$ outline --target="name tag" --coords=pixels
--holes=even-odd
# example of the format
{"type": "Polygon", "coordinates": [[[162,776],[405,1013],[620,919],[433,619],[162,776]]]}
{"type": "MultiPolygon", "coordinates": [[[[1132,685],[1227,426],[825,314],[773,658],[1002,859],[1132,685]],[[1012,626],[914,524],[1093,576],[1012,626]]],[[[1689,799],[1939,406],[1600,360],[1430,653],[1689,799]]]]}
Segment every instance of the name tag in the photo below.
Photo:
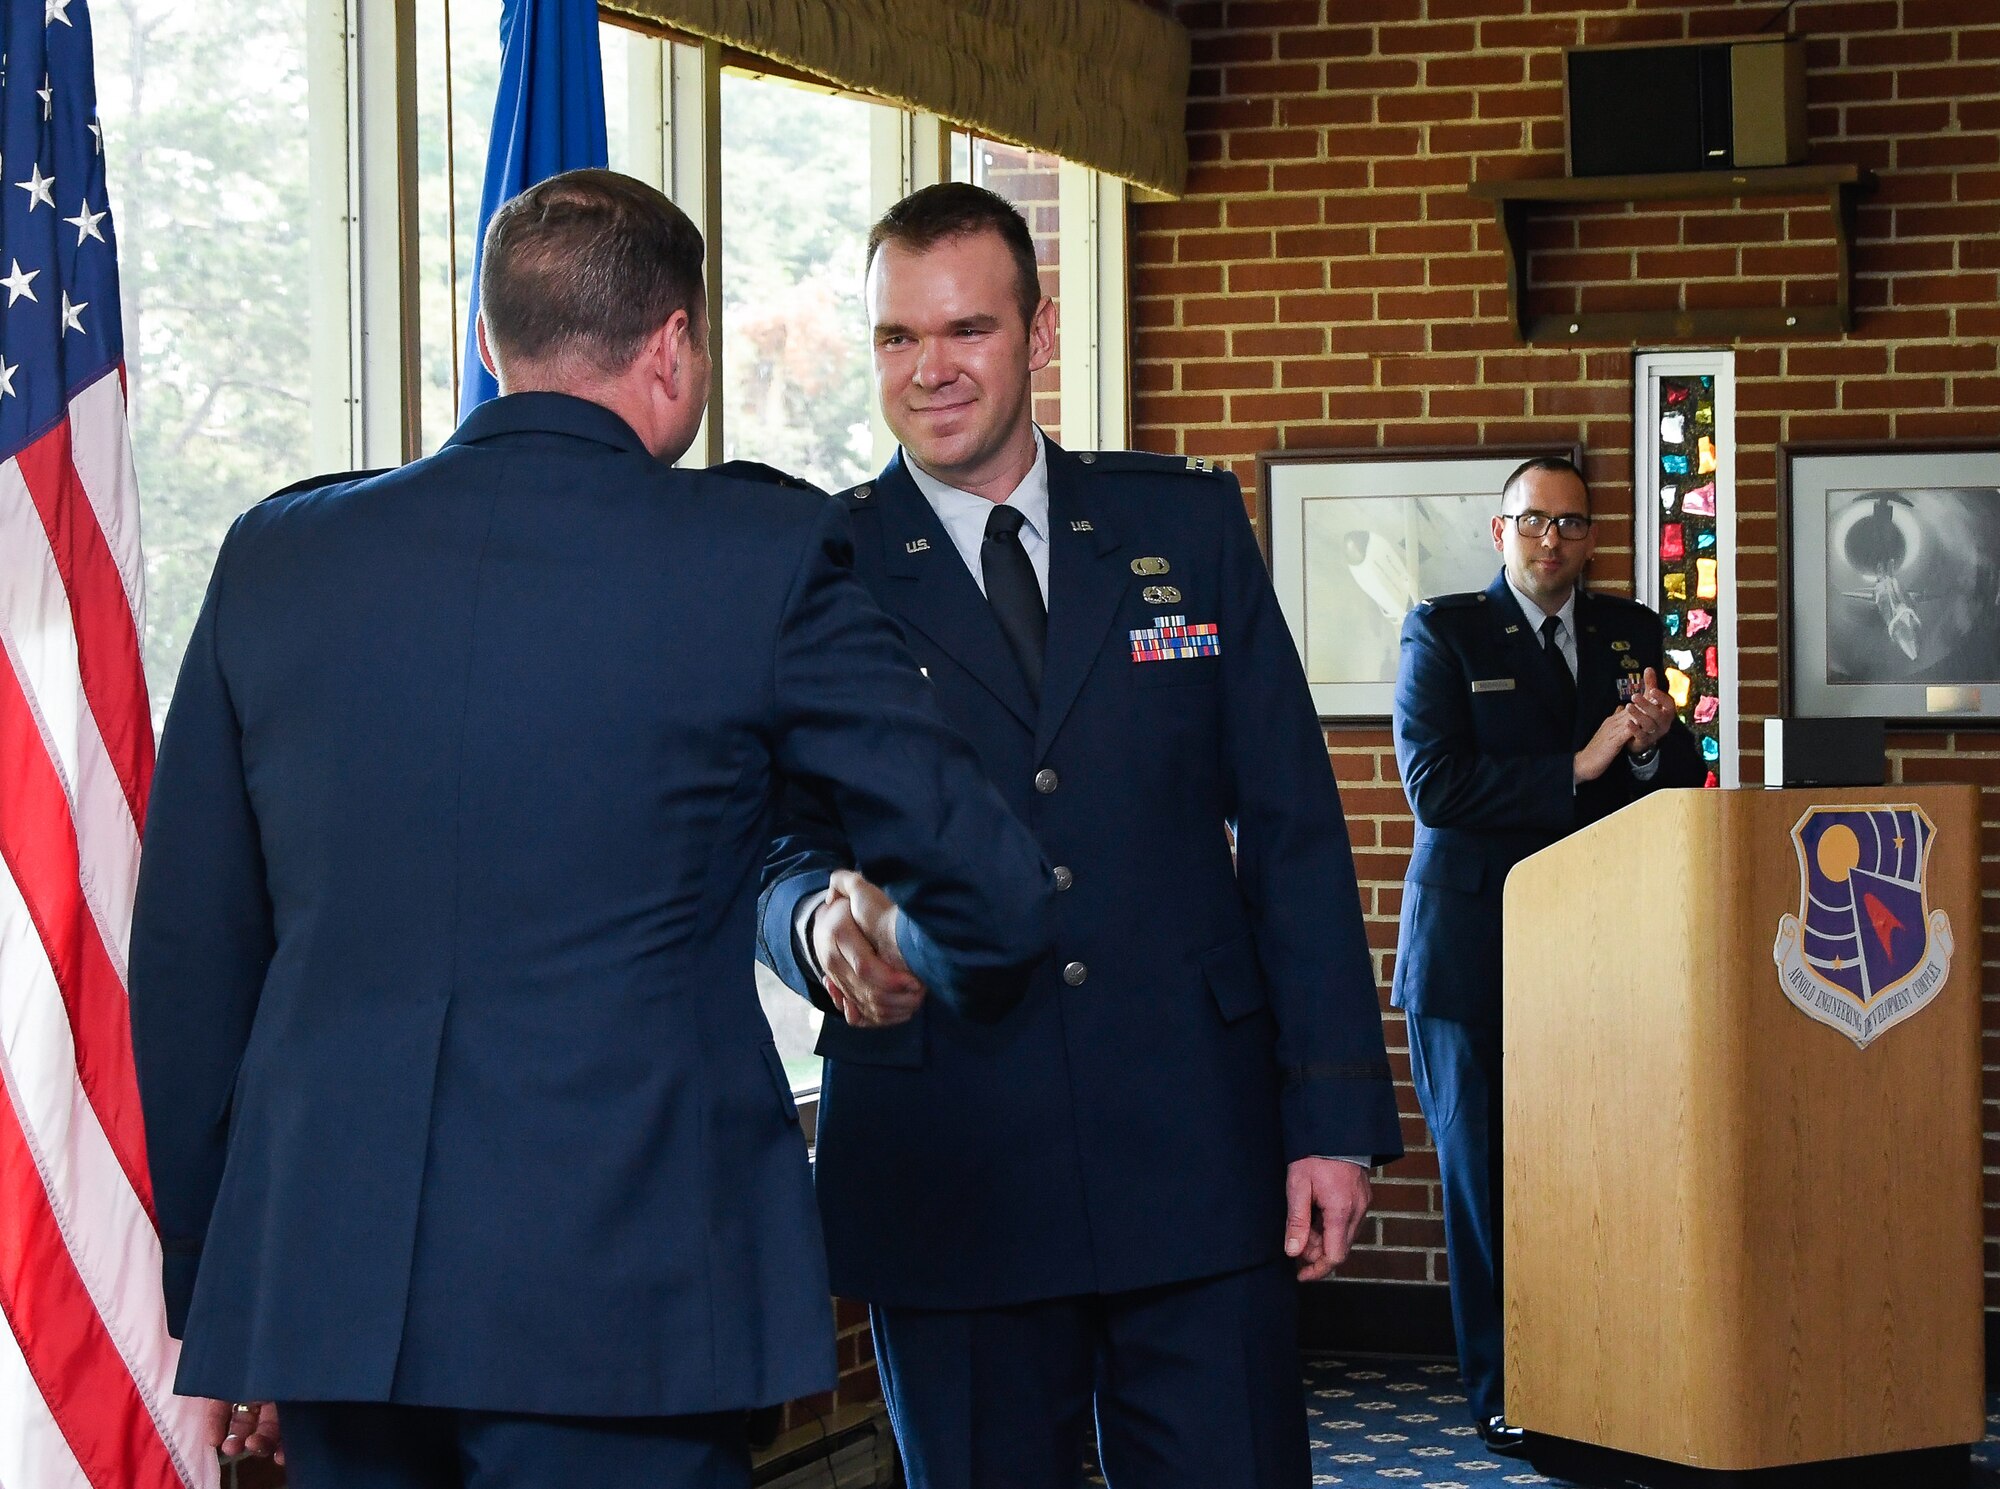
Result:
{"type": "Polygon", "coordinates": [[[1498,678],[1496,679],[1473,680],[1471,687],[1473,694],[1506,692],[1516,689],[1516,678],[1498,678]]]}

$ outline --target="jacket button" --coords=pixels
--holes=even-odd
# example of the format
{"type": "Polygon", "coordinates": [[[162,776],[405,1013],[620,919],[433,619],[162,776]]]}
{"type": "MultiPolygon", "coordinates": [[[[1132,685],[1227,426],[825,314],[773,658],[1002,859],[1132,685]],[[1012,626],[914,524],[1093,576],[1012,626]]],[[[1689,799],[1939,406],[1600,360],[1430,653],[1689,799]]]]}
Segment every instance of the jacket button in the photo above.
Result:
{"type": "Polygon", "coordinates": [[[1087,978],[1088,970],[1085,964],[1079,961],[1072,961],[1065,965],[1062,975],[1066,984],[1073,987],[1082,985],[1087,978]]]}
{"type": "Polygon", "coordinates": [[[1086,465],[1094,464],[1097,457],[1094,452],[1081,452],[1079,455],[1079,460],[1086,465]]]}
{"type": "Polygon", "coordinates": [[[1033,779],[1034,788],[1038,793],[1046,795],[1055,793],[1059,785],[1059,776],[1054,769],[1045,767],[1037,771],[1033,779]]]}
{"type": "Polygon", "coordinates": [[[855,499],[860,500],[866,500],[872,493],[872,485],[865,484],[855,489],[854,495],[855,499]]]}
{"type": "Polygon", "coordinates": [[[1057,865],[1053,870],[1053,878],[1055,886],[1059,891],[1065,891],[1072,887],[1074,880],[1074,873],[1066,866],[1057,865]]]}

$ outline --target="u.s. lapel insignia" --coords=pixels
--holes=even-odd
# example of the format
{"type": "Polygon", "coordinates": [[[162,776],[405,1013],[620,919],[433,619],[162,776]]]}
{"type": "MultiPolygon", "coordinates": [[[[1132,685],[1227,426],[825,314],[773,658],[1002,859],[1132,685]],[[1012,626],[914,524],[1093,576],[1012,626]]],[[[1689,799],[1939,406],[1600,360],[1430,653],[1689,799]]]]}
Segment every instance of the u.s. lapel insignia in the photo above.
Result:
{"type": "Polygon", "coordinates": [[[1088,520],[1073,520],[1070,524],[1072,532],[1093,532],[1094,528],[1092,523],[1088,520]]]}
{"type": "Polygon", "coordinates": [[[906,553],[913,555],[930,550],[931,546],[927,538],[920,538],[906,543],[906,553]]]}
{"type": "Polygon", "coordinates": [[[1144,577],[1163,575],[1170,572],[1172,566],[1165,558],[1157,556],[1144,556],[1131,560],[1130,570],[1136,575],[1144,577]]]}
{"type": "Polygon", "coordinates": [[[1504,634],[1511,635],[1518,633],[1521,628],[1519,625],[1509,625],[1505,627],[1504,634]]]}
{"type": "Polygon", "coordinates": [[[1148,586],[1142,590],[1142,597],[1147,604],[1179,604],[1182,598],[1181,592],[1175,586],[1148,586]]]}

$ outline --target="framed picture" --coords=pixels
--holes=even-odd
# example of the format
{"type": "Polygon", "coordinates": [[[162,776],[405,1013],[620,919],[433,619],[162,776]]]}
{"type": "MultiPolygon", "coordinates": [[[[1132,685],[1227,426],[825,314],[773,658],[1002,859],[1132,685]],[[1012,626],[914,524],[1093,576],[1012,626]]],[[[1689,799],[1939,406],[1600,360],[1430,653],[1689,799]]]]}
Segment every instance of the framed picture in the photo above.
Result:
{"type": "Polygon", "coordinates": [[[2000,720],[2000,442],[1986,444],[1782,447],[1780,460],[1781,592],[1786,598],[1782,644],[1786,709],[1799,717],[1861,716],[1923,722],[2000,720]]]}
{"type": "Polygon", "coordinates": [[[1278,598],[1305,668],[1320,716],[1324,721],[1380,725],[1391,715],[1402,619],[1419,600],[1450,592],[1484,589],[1500,569],[1489,529],[1504,481],[1521,462],[1535,455],[1563,455],[1581,464],[1581,447],[1556,445],[1488,448],[1288,452],[1260,458],[1257,517],[1278,598]]]}

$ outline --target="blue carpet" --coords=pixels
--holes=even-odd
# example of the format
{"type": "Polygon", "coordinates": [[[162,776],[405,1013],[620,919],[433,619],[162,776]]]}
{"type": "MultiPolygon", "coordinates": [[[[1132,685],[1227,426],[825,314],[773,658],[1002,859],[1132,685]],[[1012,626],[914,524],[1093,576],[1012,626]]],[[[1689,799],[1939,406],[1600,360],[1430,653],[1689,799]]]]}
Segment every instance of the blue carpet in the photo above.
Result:
{"type": "MultiPolygon", "coordinates": [[[[1316,1485],[1338,1485],[1350,1489],[1477,1489],[1483,1485],[1571,1485],[1573,1481],[1545,1476],[1519,1460],[1487,1455],[1469,1418],[1463,1386],[1455,1365],[1422,1361],[1327,1358],[1307,1364],[1306,1388],[1316,1485]]],[[[1971,1484],[1982,1489],[2000,1489],[2000,1438],[1995,1438],[2000,1402],[1990,1403],[1987,1440],[1975,1449],[1971,1484]]]]}

